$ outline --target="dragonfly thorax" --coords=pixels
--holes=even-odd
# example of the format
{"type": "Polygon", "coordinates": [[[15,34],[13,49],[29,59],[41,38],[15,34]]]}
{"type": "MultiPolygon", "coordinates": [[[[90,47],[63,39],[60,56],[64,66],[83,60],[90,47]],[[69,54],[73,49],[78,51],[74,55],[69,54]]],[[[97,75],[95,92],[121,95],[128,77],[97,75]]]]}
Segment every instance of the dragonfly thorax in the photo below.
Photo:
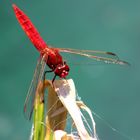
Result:
{"type": "Polygon", "coordinates": [[[58,51],[57,49],[53,48],[48,48],[46,47],[41,53],[42,56],[45,56],[45,60],[47,65],[48,65],[51,70],[52,68],[52,70],[55,74],[56,75],[62,78],[64,78],[68,75],[69,71],[69,66],[65,63],[67,62],[63,61],[62,57],[58,51]]]}

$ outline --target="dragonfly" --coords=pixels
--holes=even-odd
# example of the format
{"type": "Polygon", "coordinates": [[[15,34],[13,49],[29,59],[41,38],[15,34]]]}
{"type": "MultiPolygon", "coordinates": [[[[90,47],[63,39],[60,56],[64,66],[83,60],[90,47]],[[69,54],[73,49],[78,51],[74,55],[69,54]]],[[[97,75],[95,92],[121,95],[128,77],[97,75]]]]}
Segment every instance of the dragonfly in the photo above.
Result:
{"type": "Polygon", "coordinates": [[[84,57],[88,58],[94,61],[102,61],[102,62],[115,64],[124,65],[128,64],[127,62],[120,60],[118,56],[115,53],[102,51],[86,50],[82,50],[67,48],[55,48],[50,46],[43,40],[38,31],[33,24],[27,15],[19,8],[14,4],[12,6],[16,17],[20,25],[26,34],[27,36],[38,51],[40,53],[40,57],[38,59],[33,78],[31,82],[31,84],[27,94],[24,106],[24,112],[26,117],[30,120],[31,118],[34,107],[35,94],[39,81],[42,80],[44,74],[48,72],[53,72],[54,74],[54,78],[53,76],[52,83],[53,83],[57,76],[61,78],[65,78],[68,76],[70,69],[70,68],[66,61],[65,61],[60,53],[75,54],[84,57]],[[50,71],[45,71],[46,64],[50,69],[50,71]]]}

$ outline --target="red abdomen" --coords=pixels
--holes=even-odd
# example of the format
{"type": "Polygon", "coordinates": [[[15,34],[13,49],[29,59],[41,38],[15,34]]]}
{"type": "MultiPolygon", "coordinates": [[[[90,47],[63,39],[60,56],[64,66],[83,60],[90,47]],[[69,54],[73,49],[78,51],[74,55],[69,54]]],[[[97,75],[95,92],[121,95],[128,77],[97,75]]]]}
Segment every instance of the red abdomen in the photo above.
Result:
{"type": "Polygon", "coordinates": [[[37,30],[32,23],[29,18],[25,15],[23,11],[20,10],[17,6],[13,4],[13,8],[17,19],[23,29],[31,41],[39,52],[40,52],[47,47],[48,47],[44,40],[43,40],[37,30]]]}

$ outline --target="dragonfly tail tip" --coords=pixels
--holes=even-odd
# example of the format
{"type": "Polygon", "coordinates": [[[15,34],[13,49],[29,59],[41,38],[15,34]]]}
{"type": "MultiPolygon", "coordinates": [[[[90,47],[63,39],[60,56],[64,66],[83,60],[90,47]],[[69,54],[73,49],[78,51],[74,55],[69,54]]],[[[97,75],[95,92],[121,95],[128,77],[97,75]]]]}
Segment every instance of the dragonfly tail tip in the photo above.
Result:
{"type": "Polygon", "coordinates": [[[18,7],[14,4],[12,4],[13,9],[16,9],[18,7]]]}

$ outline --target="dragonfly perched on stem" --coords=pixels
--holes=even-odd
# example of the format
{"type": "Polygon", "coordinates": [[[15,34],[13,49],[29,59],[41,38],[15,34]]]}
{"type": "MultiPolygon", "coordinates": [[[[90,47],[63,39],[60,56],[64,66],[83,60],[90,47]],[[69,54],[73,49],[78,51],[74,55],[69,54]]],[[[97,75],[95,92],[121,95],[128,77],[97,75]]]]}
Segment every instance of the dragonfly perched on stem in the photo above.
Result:
{"type": "Polygon", "coordinates": [[[27,117],[30,119],[33,111],[34,106],[35,94],[36,89],[39,82],[42,78],[45,72],[53,72],[54,74],[54,76],[52,80],[53,83],[55,79],[57,75],[58,76],[61,78],[66,78],[69,73],[70,69],[68,64],[64,61],[62,55],[61,57],[60,52],[79,55],[85,57],[86,57],[94,61],[102,61],[106,63],[110,63],[123,65],[128,64],[127,62],[120,60],[116,54],[111,52],[98,51],[90,50],[81,50],[66,48],[56,48],[48,46],[45,41],[44,41],[35,27],[27,15],[20,9],[14,4],[12,4],[17,19],[20,25],[26,34],[33,44],[40,54],[34,74],[33,79],[30,86],[25,102],[24,107],[24,111],[27,117]],[[44,72],[45,71],[45,67],[47,65],[52,70],[44,72]]]}

